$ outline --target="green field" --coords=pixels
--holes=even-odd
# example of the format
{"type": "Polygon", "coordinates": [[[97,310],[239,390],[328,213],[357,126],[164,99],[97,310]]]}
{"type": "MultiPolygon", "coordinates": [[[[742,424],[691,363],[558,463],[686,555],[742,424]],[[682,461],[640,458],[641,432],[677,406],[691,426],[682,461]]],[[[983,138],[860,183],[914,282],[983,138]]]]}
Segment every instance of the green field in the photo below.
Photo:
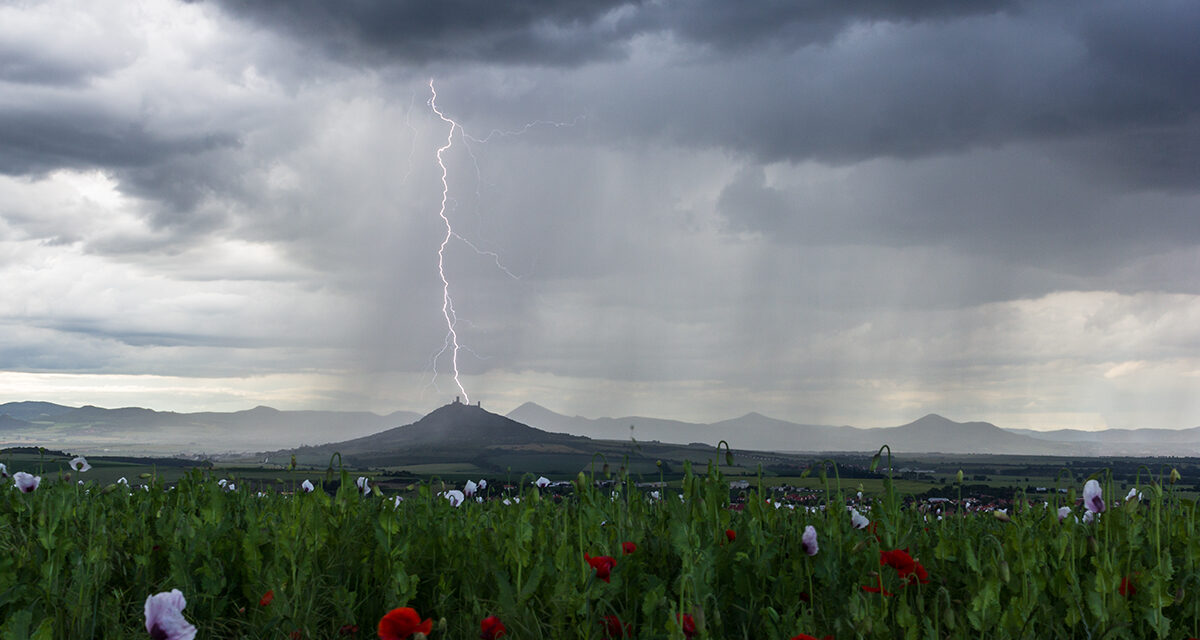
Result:
{"type": "MultiPolygon", "coordinates": [[[[637,484],[651,479],[617,471],[575,476],[575,484],[539,491],[526,473],[506,492],[503,478],[492,478],[480,504],[470,500],[456,507],[438,493],[461,482],[411,482],[379,471],[369,475],[375,488],[364,496],[353,485],[359,471],[232,467],[197,470],[96,459],[93,470],[65,480],[64,461],[46,454],[4,453],[9,472],[40,470],[44,481],[34,492],[0,492],[0,638],[146,638],[142,606],[149,595],[177,588],[188,598],[184,615],[203,638],[372,638],[377,621],[392,608],[409,606],[433,621],[432,638],[477,638],[481,619],[498,615],[514,638],[594,639],[604,637],[685,638],[679,615],[689,615],[697,638],[790,638],[801,633],[839,638],[1178,638],[1200,635],[1200,514],[1179,490],[1190,478],[1169,482],[1170,468],[1139,471],[1144,500],[1126,502],[1115,470],[1097,472],[1109,509],[1086,524],[1076,500],[1082,484],[1068,468],[1070,494],[1016,495],[1002,520],[988,510],[946,509],[944,517],[903,495],[931,486],[960,490],[952,482],[843,477],[839,492],[833,467],[795,476],[752,477],[750,488],[730,490],[731,477],[714,468],[683,466],[657,500],[637,484]],[[845,505],[852,504],[871,521],[867,529],[854,529],[845,505]],[[800,540],[811,526],[820,544],[816,555],[806,554],[800,540]],[[313,493],[291,493],[304,477],[319,485],[313,493]],[[611,576],[587,558],[612,557],[611,576]],[[106,484],[115,473],[125,473],[133,487],[106,484]],[[1060,523],[1056,509],[1065,503],[1072,512],[1060,523]],[[785,508],[796,491],[806,503],[785,508]],[[217,484],[222,478],[239,484],[235,491],[217,484]]],[[[847,471],[865,476],[871,470],[848,463],[847,471]]]]}

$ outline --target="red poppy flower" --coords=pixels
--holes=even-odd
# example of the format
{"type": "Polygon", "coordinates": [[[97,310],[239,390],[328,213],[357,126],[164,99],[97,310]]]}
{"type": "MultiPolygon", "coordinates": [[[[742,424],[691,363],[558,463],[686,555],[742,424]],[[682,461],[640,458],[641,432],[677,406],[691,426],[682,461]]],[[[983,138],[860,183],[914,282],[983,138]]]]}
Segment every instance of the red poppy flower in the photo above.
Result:
{"type": "Polygon", "coordinates": [[[697,632],[693,616],[690,614],[677,615],[685,638],[689,639],[694,637],[697,632]]]}
{"type": "Polygon", "coordinates": [[[633,542],[622,542],[623,555],[628,555],[634,553],[637,549],[637,545],[633,542]]]}
{"type": "Polygon", "coordinates": [[[585,561],[595,569],[597,578],[610,583],[610,571],[614,568],[616,563],[615,559],[610,556],[604,556],[592,557],[585,553],[585,561]]]}
{"type": "Polygon", "coordinates": [[[925,568],[908,554],[906,548],[889,551],[880,551],[880,566],[886,565],[895,569],[901,579],[907,582],[917,581],[924,584],[929,582],[928,574],[925,568]]]}
{"type": "Polygon", "coordinates": [[[483,640],[495,640],[506,634],[506,628],[497,616],[491,616],[481,620],[481,629],[480,638],[483,640]]]}
{"type": "Polygon", "coordinates": [[[405,640],[418,632],[428,635],[432,629],[432,619],[427,619],[422,622],[420,617],[414,609],[407,607],[400,607],[392,610],[382,617],[378,626],[378,634],[381,640],[405,640]]]}
{"type": "Polygon", "coordinates": [[[881,576],[876,576],[878,586],[861,585],[861,590],[874,593],[880,593],[885,596],[893,596],[894,594],[883,588],[881,576]]]}
{"type": "MultiPolygon", "coordinates": [[[[789,640],[818,640],[816,637],[805,634],[799,634],[793,637],[789,640]]],[[[833,640],[833,635],[826,635],[820,640],[833,640]]]]}
{"type": "Polygon", "coordinates": [[[264,607],[268,605],[273,601],[274,595],[273,590],[269,590],[262,596],[259,602],[260,606],[264,607]]]}
{"type": "Polygon", "coordinates": [[[1136,593],[1136,588],[1132,580],[1127,576],[1123,577],[1118,588],[1118,591],[1121,596],[1128,598],[1136,593]]]}
{"type": "Polygon", "coordinates": [[[726,537],[729,542],[732,542],[736,540],[736,532],[731,529],[726,529],[725,532],[726,537]]]}
{"type": "Polygon", "coordinates": [[[916,561],[908,554],[906,549],[898,549],[889,551],[880,551],[880,566],[886,565],[895,569],[903,576],[915,571],[916,561]]]}
{"type": "Polygon", "coordinates": [[[607,615],[599,622],[607,635],[603,640],[609,640],[608,635],[617,638],[632,637],[632,628],[630,623],[622,623],[618,616],[614,615],[607,615]]]}

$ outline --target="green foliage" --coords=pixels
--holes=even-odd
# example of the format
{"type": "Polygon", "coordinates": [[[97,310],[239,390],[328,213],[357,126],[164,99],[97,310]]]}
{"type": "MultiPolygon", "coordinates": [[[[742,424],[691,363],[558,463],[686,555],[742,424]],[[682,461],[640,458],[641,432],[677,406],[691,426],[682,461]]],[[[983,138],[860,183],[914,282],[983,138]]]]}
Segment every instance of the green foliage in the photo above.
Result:
{"type": "Polygon", "coordinates": [[[593,477],[579,476],[570,496],[552,495],[523,482],[524,490],[455,508],[428,483],[397,504],[391,496],[361,495],[346,473],[327,485],[337,491],[288,494],[224,490],[210,476],[194,470],[172,488],[151,477],[146,488],[47,481],[34,493],[0,492],[0,638],[145,638],[141,607],[148,595],[177,588],[188,598],[185,614],[205,638],[345,637],[340,631],[357,624],[353,638],[371,638],[378,619],[391,608],[409,605],[435,621],[434,638],[475,638],[481,618],[499,615],[513,638],[600,639],[602,617],[615,614],[641,638],[684,638],[678,615],[691,614],[701,638],[788,638],[799,633],[842,638],[1158,638],[1200,635],[1200,559],[1196,507],[1160,484],[1145,484],[1146,501],[1123,504],[1105,491],[1111,508],[1090,524],[1078,522],[1079,508],[1060,523],[1055,505],[1018,499],[1004,521],[988,513],[937,515],[902,506],[894,491],[856,507],[873,521],[873,530],[853,529],[840,487],[821,465],[827,503],[816,509],[777,507],[754,489],[740,508],[731,508],[727,481],[713,464],[701,475],[685,465],[681,488],[653,500],[620,475],[613,486],[598,488],[593,477]],[[928,583],[905,579],[880,561],[880,550],[905,549],[928,571],[928,583]],[[599,580],[583,554],[616,558],[609,582],[599,580]],[[821,552],[810,557],[801,550],[800,537],[807,524],[817,528],[821,552]],[[637,551],[623,556],[623,542],[634,542],[637,551]],[[891,595],[863,590],[877,586],[891,595]]]}

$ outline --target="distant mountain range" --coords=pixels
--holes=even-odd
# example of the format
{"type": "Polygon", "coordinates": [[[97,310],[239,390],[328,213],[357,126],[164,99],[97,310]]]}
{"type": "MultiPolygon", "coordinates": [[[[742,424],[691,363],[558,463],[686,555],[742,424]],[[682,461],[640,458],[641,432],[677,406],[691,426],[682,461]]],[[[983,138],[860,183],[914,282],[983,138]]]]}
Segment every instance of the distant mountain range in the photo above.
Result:
{"type": "Polygon", "coordinates": [[[886,443],[896,452],[1088,456],[1200,456],[1200,427],[1180,430],[1150,429],[1114,429],[1102,431],[1004,429],[985,422],[955,422],[934,413],[897,427],[883,428],[798,424],[753,413],[734,419],[705,424],[644,417],[592,418],[561,415],[534,403],[526,403],[502,417],[471,405],[452,403],[425,416],[404,410],[381,416],[370,412],[282,411],[262,406],[239,412],[174,413],[138,408],[71,407],[45,402],[12,402],[0,405],[0,446],[37,445],[78,449],[154,453],[212,453],[234,451],[277,451],[306,445],[324,451],[331,440],[342,454],[370,457],[371,453],[406,447],[440,459],[451,460],[469,445],[503,446],[513,451],[532,448],[576,454],[587,448],[586,439],[646,443],[699,443],[711,447],[724,438],[736,449],[790,452],[874,451],[886,443]]]}
{"type": "Polygon", "coordinates": [[[393,426],[410,422],[421,417],[417,412],[399,411],[383,416],[369,412],[283,411],[261,406],[245,411],[183,413],[155,411],[143,408],[106,409],[94,406],[72,407],[45,402],[11,402],[0,405],[0,446],[41,445],[83,450],[140,453],[190,453],[264,450],[296,445],[322,443],[340,437],[368,435],[393,426]]]}
{"type": "Polygon", "coordinates": [[[564,416],[529,401],[508,414],[512,419],[544,429],[598,438],[696,442],[714,445],[723,438],[736,448],[772,451],[872,451],[887,443],[894,452],[982,453],[1027,455],[1104,456],[1200,456],[1200,427],[1180,430],[1154,429],[1111,429],[1102,431],[1005,429],[985,422],[955,422],[936,414],[930,414],[905,425],[883,428],[799,424],[750,413],[738,418],[707,424],[637,417],[591,419],[579,416],[564,416]]]}

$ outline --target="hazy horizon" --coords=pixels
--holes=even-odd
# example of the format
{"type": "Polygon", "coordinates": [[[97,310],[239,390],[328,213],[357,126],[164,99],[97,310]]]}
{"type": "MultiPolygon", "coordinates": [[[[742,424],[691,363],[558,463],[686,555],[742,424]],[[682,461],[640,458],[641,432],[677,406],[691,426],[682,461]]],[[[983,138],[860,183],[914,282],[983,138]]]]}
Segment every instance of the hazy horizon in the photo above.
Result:
{"type": "Polygon", "coordinates": [[[1169,1],[896,3],[560,2],[522,0],[463,8],[454,3],[125,0],[50,0],[0,7],[0,393],[15,399],[188,411],[232,411],[262,405],[288,409],[428,411],[462,393],[450,373],[457,362],[466,396],[509,410],[530,399],[567,416],[647,416],[707,424],[755,412],[798,423],[891,427],[929,413],[1020,429],[1187,428],[1200,424],[1200,46],[1200,4],[1169,1]]]}
{"type": "MultiPolygon", "coordinates": [[[[537,401],[529,400],[507,409],[486,405],[483,409],[498,415],[506,416],[527,405],[532,404],[566,418],[581,418],[594,421],[638,418],[704,425],[736,420],[754,414],[796,425],[818,425],[801,417],[771,415],[756,410],[710,420],[700,421],[687,420],[670,415],[648,414],[614,414],[584,415],[557,410],[552,406],[537,401]]],[[[455,399],[424,409],[406,407],[377,411],[346,409],[301,409],[263,405],[258,405],[226,410],[214,410],[210,408],[201,408],[182,410],[138,404],[115,406],[106,406],[93,403],[58,402],[46,400],[0,400],[0,406],[12,402],[46,402],[74,408],[93,406],[104,409],[119,409],[130,408],[147,409],[158,412],[170,412],[183,414],[196,413],[234,413],[250,411],[260,407],[265,407],[283,412],[293,411],[366,412],[382,417],[398,413],[412,413],[422,417],[452,403],[455,399]]],[[[964,417],[948,416],[940,412],[933,411],[924,414],[905,417],[898,417],[887,423],[870,425],[860,424],[823,424],[819,426],[848,427],[863,429],[881,429],[907,425],[930,416],[937,416],[956,423],[982,422],[1006,429],[1026,429],[1045,432],[1052,431],[1060,428],[1017,427],[998,423],[986,417],[964,417]]],[[[1177,427],[1165,427],[1177,431],[1194,428],[1200,425],[1182,425],[1177,427]]],[[[1154,429],[1162,427],[1132,427],[1132,429],[1154,429]]],[[[1102,431],[1106,429],[1080,429],[1080,431],[1102,431]]]]}

